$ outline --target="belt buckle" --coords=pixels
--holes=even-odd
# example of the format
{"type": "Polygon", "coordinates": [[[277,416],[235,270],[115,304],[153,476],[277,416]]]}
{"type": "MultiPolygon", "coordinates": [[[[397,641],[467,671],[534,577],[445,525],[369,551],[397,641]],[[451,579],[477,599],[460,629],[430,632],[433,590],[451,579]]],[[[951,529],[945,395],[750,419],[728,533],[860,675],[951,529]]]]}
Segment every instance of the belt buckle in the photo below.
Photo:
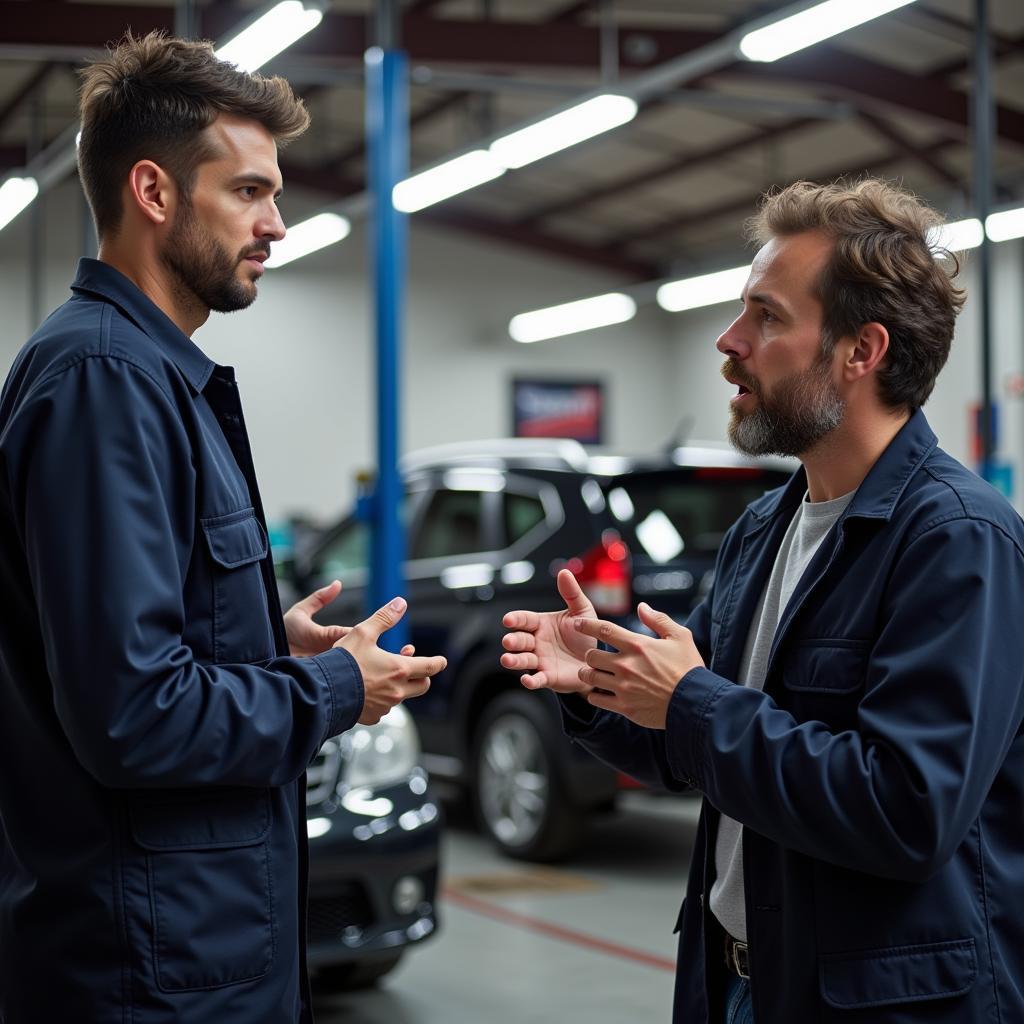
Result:
{"type": "Polygon", "coordinates": [[[741,979],[749,979],[749,947],[747,943],[736,940],[730,937],[727,944],[727,964],[741,979]]]}

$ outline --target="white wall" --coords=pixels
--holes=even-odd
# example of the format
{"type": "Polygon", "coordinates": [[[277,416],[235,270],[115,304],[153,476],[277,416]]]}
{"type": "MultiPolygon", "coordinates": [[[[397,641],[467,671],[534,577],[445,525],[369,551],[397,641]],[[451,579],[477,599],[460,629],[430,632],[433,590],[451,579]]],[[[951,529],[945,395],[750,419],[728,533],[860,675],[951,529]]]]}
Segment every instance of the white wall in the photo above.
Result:
{"type": "MultiPolygon", "coordinates": [[[[615,288],[615,276],[478,239],[421,226],[413,217],[403,387],[402,450],[456,440],[507,435],[511,428],[510,383],[514,376],[599,378],[606,383],[606,445],[620,451],[649,451],[662,446],[686,418],[692,439],[724,439],[730,388],[717,373],[722,360],[713,343],[736,312],[731,304],[671,316],[650,305],[630,324],[525,347],[509,340],[504,328],[513,313],[615,288]]],[[[267,275],[256,303],[243,313],[213,316],[194,339],[214,360],[236,366],[268,517],[299,513],[327,521],[352,501],[355,473],[374,463],[375,395],[366,238],[359,226],[344,243],[267,275]]],[[[1024,408],[1003,390],[1008,375],[1022,371],[1024,255],[1020,241],[995,246],[995,386],[1001,414],[1001,454],[1015,465],[1017,507],[1024,505],[1024,408]]],[[[979,398],[978,303],[969,301],[960,321],[950,360],[926,409],[944,447],[960,460],[969,461],[968,405],[979,398]]],[[[4,373],[30,329],[26,213],[0,235],[0,368],[4,373]]],[[[65,298],[83,238],[76,183],[48,195],[44,308],[51,309],[65,298]]],[[[977,270],[976,259],[965,272],[969,292],[977,270]]],[[[285,212],[294,220],[306,212],[285,212]]]]}

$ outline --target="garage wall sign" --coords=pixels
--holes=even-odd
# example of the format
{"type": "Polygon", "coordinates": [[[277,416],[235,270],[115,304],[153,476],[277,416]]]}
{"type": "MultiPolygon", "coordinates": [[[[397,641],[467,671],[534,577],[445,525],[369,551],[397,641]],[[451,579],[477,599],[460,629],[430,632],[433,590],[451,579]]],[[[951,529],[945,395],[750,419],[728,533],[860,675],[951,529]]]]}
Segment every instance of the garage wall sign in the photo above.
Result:
{"type": "Polygon", "coordinates": [[[514,437],[550,437],[574,439],[587,444],[602,444],[604,409],[604,391],[602,382],[594,380],[556,380],[514,379],[512,383],[513,433],[514,437]]]}

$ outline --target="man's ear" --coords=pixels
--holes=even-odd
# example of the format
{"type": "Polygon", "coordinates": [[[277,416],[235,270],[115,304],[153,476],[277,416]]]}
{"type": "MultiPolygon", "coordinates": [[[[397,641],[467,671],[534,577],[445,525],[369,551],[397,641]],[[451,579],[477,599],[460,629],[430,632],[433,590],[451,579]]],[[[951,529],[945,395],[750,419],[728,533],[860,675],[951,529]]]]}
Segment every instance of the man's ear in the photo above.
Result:
{"type": "Polygon", "coordinates": [[[877,370],[887,354],[889,345],[889,333],[884,326],[876,322],[870,322],[862,325],[847,344],[846,356],[842,366],[842,373],[845,380],[853,382],[877,370]]]}
{"type": "Polygon", "coordinates": [[[150,160],[140,160],[130,169],[128,180],[128,199],[141,215],[153,224],[162,225],[167,223],[172,213],[177,197],[177,186],[171,177],[157,164],[150,160]]]}

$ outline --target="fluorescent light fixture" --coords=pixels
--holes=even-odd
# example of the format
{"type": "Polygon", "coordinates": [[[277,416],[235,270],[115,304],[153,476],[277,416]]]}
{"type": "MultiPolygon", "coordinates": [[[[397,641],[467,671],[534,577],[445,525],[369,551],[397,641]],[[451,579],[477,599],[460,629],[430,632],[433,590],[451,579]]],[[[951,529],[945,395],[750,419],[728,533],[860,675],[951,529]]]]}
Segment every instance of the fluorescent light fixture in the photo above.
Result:
{"type": "Polygon", "coordinates": [[[977,218],[970,218],[959,221],[943,224],[937,229],[929,233],[928,239],[933,252],[941,256],[944,252],[960,252],[980,246],[983,240],[983,231],[981,221],[977,218]]]}
{"type": "Polygon", "coordinates": [[[750,272],[750,265],[744,265],[736,268],[666,283],[658,288],[656,297],[659,305],[664,309],[672,313],[730,301],[738,301],[750,272]]]}
{"type": "Polygon", "coordinates": [[[39,191],[36,179],[31,177],[13,177],[6,180],[0,187],[0,230],[4,227],[35,199],[39,191]]]}
{"type": "Polygon", "coordinates": [[[986,233],[993,242],[1000,242],[1017,238],[1024,237],[1024,207],[991,214],[986,220],[986,233]]]}
{"type": "Polygon", "coordinates": [[[234,64],[242,71],[253,72],[318,25],[324,16],[322,10],[314,5],[307,6],[299,0],[283,0],[231,40],[215,51],[215,56],[221,60],[234,64]]]}
{"type": "Polygon", "coordinates": [[[489,147],[491,154],[506,168],[518,168],[628,122],[636,116],[638,105],[631,97],[615,94],[602,94],[496,140],[489,147]]]}
{"type": "Polygon", "coordinates": [[[392,193],[392,201],[395,208],[401,212],[410,213],[422,209],[501,176],[506,170],[487,150],[475,150],[412,176],[396,184],[392,193]]]}
{"type": "Polygon", "coordinates": [[[269,268],[276,268],[344,239],[349,234],[351,227],[350,222],[345,218],[333,213],[321,213],[288,229],[284,239],[272,244],[270,257],[264,265],[269,268]]]}
{"type": "Polygon", "coordinates": [[[742,37],[738,47],[743,56],[752,61],[771,62],[910,4],[912,0],[828,0],[810,8],[748,33],[742,37]]]}
{"type": "Polygon", "coordinates": [[[509,334],[517,342],[530,343],[624,322],[634,318],[636,311],[636,301],[624,293],[609,293],[602,295],[515,315],[509,323],[509,334]]]}

